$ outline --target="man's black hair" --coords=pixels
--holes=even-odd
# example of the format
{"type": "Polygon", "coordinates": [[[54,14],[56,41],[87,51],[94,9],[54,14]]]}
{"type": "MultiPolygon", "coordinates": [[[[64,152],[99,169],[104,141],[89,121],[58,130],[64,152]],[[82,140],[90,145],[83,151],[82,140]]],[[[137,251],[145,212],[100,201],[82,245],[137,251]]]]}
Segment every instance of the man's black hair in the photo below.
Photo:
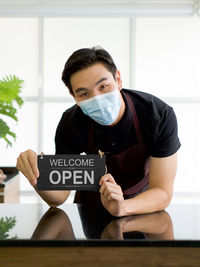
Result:
{"type": "Polygon", "coordinates": [[[71,93],[73,93],[72,87],[70,81],[71,75],[79,71],[87,68],[93,65],[94,64],[99,62],[103,64],[107,70],[111,72],[115,80],[116,69],[117,70],[116,66],[112,58],[108,52],[102,48],[98,46],[96,46],[92,48],[83,48],[76,51],[70,56],[65,65],[62,74],[62,80],[66,86],[67,86],[71,93]]]}

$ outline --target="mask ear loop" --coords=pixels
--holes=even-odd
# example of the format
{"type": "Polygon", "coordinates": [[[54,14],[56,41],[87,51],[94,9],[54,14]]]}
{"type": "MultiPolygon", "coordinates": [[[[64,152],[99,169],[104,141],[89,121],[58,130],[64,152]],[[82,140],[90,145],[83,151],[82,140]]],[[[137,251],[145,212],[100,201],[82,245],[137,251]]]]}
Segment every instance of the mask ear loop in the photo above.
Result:
{"type": "MultiPolygon", "coordinates": [[[[98,153],[101,159],[103,156],[104,155],[105,155],[104,151],[103,153],[99,148],[98,153]]],[[[105,163],[105,174],[107,174],[107,167],[105,163]]]]}

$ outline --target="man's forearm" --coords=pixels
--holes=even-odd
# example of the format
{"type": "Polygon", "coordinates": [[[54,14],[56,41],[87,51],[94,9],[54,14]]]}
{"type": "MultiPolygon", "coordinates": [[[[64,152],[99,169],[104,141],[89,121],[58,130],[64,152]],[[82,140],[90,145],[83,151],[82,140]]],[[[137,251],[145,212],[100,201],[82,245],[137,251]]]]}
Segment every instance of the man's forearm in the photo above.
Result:
{"type": "Polygon", "coordinates": [[[142,214],[154,212],[162,210],[166,208],[169,204],[171,199],[167,194],[165,191],[160,188],[153,188],[148,190],[144,192],[131,199],[128,199],[124,200],[122,207],[122,216],[132,215],[137,214],[142,214]]]}
{"type": "Polygon", "coordinates": [[[70,191],[60,191],[62,190],[56,191],[41,191],[37,189],[37,185],[35,185],[34,188],[35,190],[41,197],[49,206],[54,207],[58,206],[64,203],[68,197],[70,193],[70,191]]]}

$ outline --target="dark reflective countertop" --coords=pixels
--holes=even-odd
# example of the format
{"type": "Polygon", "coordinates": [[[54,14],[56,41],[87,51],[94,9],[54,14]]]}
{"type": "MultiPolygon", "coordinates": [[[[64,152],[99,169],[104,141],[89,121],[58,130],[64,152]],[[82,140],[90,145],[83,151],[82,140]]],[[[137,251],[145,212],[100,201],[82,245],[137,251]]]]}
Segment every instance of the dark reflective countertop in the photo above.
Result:
{"type": "Polygon", "coordinates": [[[200,247],[200,204],[172,204],[164,211],[142,215],[137,215],[118,218],[112,216],[103,208],[99,208],[90,206],[73,204],[64,204],[57,208],[50,208],[44,203],[41,204],[0,204],[0,246],[20,245],[24,246],[28,245],[33,246],[66,246],[70,245],[77,246],[88,246],[92,245],[103,246],[107,245],[126,246],[185,246],[200,247]]]}

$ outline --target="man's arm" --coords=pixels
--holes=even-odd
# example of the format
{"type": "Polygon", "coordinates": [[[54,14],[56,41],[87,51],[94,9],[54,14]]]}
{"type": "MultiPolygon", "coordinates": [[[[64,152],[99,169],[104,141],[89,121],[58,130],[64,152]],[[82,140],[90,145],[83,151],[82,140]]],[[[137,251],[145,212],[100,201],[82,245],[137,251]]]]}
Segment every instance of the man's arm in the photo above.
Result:
{"type": "Polygon", "coordinates": [[[127,232],[131,232],[135,231],[140,232],[147,234],[150,239],[159,239],[157,240],[169,239],[173,240],[174,238],[172,221],[169,215],[166,211],[159,211],[161,212],[131,216],[127,216],[112,220],[105,228],[102,233],[101,238],[106,239],[110,238],[109,239],[113,238],[118,239],[124,239],[123,234],[127,232]]]}
{"type": "Polygon", "coordinates": [[[136,214],[146,213],[153,212],[165,209],[169,204],[171,200],[173,192],[173,186],[176,173],[177,169],[177,152],[173,155],[168,157],[161,158],[157,158],[151,157],[150,160],[149,183],[149,189],[146,191],[138,195],[134,198],[130,199],[124,201],[124,211],[125,215],[136,214]]]}
{"type": "Polygon", "coordinates": [[[55,190],[49,191],[42,191],[37,189],[37,185],[35,185],[33,186],[35,190],[46,203],[51,207],[56,207],[64,203],[67,199],[70,193],[71,192],[66,190],[64,191],[60,190],[56,191],[55,190]]]}
{"type": "Polygon", "coordinates": [[[125,216],[129,215],[149,213],[159,211],[165,209],[169,204],[171,200],[173,192],[173,186],[176,173],[177,169],[177,153],[176,153],[168,157],[160,158],[151,157],[150,160],[149,183],[149,187],[147,191],[143,192],[135,197],[133,198],[124,200],[122,192],[120,187],[116,183],[113,178],[110,174],[103,176],[100,181],[101,187],[100,191],[102,203],[107,210],[114,216],[125,216]]]}

